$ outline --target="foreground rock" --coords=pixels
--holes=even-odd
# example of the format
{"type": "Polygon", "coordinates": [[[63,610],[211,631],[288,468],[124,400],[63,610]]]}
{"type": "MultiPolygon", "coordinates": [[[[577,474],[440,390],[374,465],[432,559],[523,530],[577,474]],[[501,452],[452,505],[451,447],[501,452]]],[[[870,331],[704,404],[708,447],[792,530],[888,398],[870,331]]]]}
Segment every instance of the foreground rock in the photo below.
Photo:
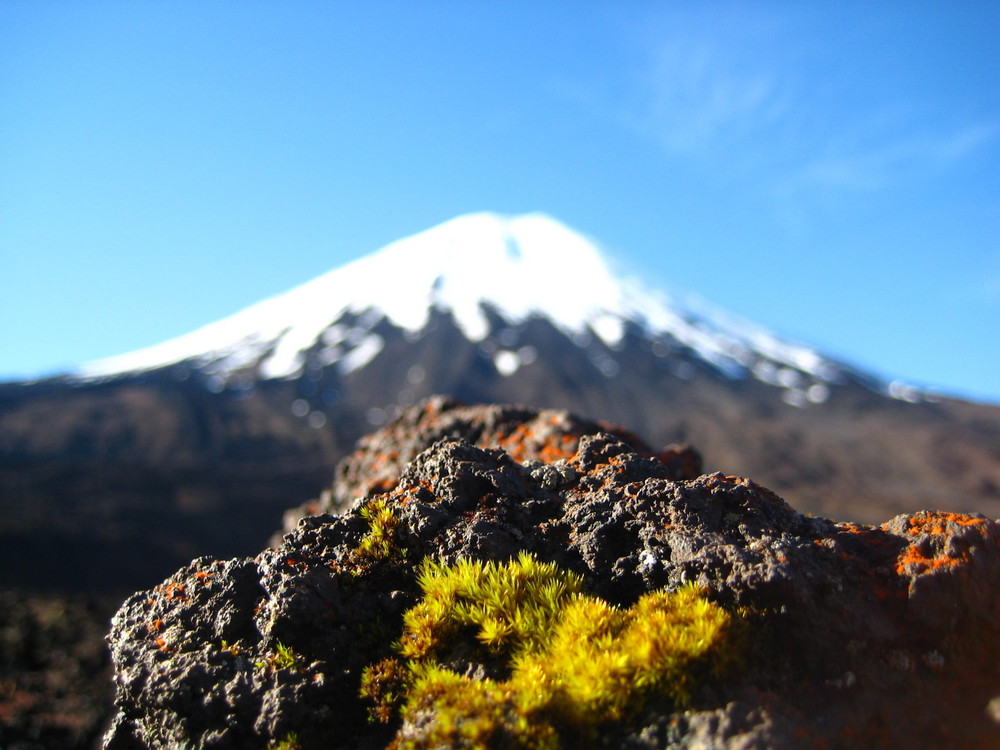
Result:
{"type": "Polygon", "coordinates": [[[306,515],[278,546],[250,559],[197,559],[153,590],[131,596],[116,616],[109,639],[116,671],[118,712],[105,747],[261,748],[490,746],[675,748],[1000,747],[1000,525],[982,516],[927,511],[898,517],[876,528],[799,515],[770,491],[745,478],[714,474],[691,478],[691,455],[677,448],[658,457],[622,430],[585,425],[566,414],[456,405],[438,400],[413,409],[400,423],[365,442],[340,471],[338,486],[322,502],[331,509],[364,497],[341,515],[306,515]],[[572,608],[586,605],[619,629],[575,637],[592,659],[605,658],[622,638],[639,645],[617,658],[624,678],[605,688],[608,668],[595,675],[595,695],[587,695],[574,654],[536,634],[566,632],[572,608]],[[534,575],[519,564],[555,577],[515,606],[503,598],[534,575]],[[460,580],[479,600],[433,605],[434,591],[460,580]],[[646,633],[628,617],[660,606],[646,633]],[[543,630],[521,625],[544,610],[543,630]],[[490,581],[503,581],[495,597],[486,593],[490,581]]]}

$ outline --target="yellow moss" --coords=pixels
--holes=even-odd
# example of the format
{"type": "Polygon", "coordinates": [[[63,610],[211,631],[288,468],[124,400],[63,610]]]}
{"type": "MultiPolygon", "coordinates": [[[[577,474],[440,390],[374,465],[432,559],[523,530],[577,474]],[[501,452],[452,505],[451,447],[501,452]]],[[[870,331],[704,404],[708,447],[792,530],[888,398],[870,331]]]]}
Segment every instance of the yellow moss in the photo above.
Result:
{"type": "MultiPolygon", "coordinates": [[[[399,650],[408,670],[403,686],[406,698],[400,714],[419,730],[395,741],[398,748],[507,746],[554,749],[564,741],[583,745],[592,740],[599,726],[632,716],[654,694],[682,707],[689,701],[694,684],[713,668],[717,671],[730,664],[738,648],[734,615],[708,601],[700,589],[689,585],[676,592],[650,592],[629,609],[619,609],[598,598],[583,594],[581,578],[524,553],[506,564],[461,560],[453,566],[425,560],[418,578],[425,597],[405,615],[399,650]],[[440,662],[454,648],[469,645],[470,632],[508,675],[506,679],[475,679],[452,672],[440,662]]],[[[378,682],[386,666],[382,663],[366,669],[362,693],[381,706],[380,716],[386,720],[395,708],[369,686],[378,682]]]]}
{"type": "Polygon", "coordinates": [[[452,567],[430,560],[424,560],[419,575],[419,582],[424,592],[424,599],[405,614],[401,655],[411,659],[426,659],[440,646],[445,644],[461,627],[472,626],[478,628],[477,639],[497,655],[513,649],[537,648],[547,637],[549,628],[566,598],[581,589],[582,581],[578,576],[560,570],[553,564],[540,563],[533,556],[523,553],[509,564],[460,560],[452,567]]]}
{"type": "Polygon", "coordinates": [[[470,680],[436,664],[421,664],[414,668],[410,699],[404,711],[411,716],[427,714],[430,721],[430,732],[427,736],[394,743],[397,748],[422,747],[519,747],[545,750],[560,747],[557,731],[541,714],[542,707],[527,706],[523,694],[510,681],[470,680]]]}
{"type": "Polygon", "coordinates": [[[285,669],[291,669],[298,670],[302,668],[299,662],[299,655],[295,653],[292,648],[278,642],[275,650],[270,653],[266,659],[254,663],[257,668],[262,669],[266,669],[272,672],[276,670],[285,669]]]}
{"type": "Polygon", "coordinates": [[[360,509],[359,514],[369,522],[369,531],[362,539],[357,550],[359,555],[373,559],[380,559],[388,557],[392,551],[395,540],[395,532],[399,522],[398,518],[385,499],[381,498],[376,498],[360,509]]]}

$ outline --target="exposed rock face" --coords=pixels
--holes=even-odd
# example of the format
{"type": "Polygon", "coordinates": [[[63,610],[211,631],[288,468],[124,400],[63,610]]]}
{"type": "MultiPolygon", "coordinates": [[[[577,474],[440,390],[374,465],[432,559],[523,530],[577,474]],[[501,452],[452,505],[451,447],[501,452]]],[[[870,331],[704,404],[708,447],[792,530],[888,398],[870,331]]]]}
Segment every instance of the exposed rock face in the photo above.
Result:
{"type": "MultiPolygon", "coordinates": [[[[451,565],[460,559],[505,562],[524,552],[581,577],[587,594],[626,609],[648,592],[679,589],[692,582],[744,624],[726,673],[695,676],[687,706],[654,696],[584,735],[557,734],[567,747],[580,742],[607,748],[1000,747],[1000,524],[981,516],[932,511],[899,516],[875,528],[800,515],[770,491],[745,478],[714,474],[692,477],[690,454],[678,449],[659,458],[623,431],[608,432],[564,414],[431,401],[410,415],[409,420],[367,440],[343,467],[323,509],[346,506],[354,495],[365,498],[339,515],[306,515],[281,543],[251,559],[197,559],[151,591],[136,593],[117,612],[109,638],[116,670],[118,712],[105,747],[343,747],[430,747],[429,729],[441,721],[431,709],[386,708],[384,724],[367,719],[373,704],[358,694],[365,668],[398,654],[393,645],[403,632],[405,613],[423,599],[420,561],[430,557],[451,565]]],[[[472,635],[467,646],[441,658],[466,679],[500,678],[472,635]]]]}

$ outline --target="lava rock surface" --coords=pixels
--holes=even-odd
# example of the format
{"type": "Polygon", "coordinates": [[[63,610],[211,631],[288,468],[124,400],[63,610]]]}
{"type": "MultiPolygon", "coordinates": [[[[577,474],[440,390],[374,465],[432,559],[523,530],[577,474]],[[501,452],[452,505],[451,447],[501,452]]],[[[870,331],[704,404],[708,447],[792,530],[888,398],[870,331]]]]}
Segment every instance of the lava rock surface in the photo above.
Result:
{"type": "MultiPolygon", "coordinates": [[[[501,448],[517,461],[547,465],[559,459],[569,459],[575,454],[582,436],[604,433],[614,435],[646,455],[653,455],[652,449],[638,436],[618,425],[582,419],[566,410],[537,410],[511,405],[466,405],[447,396],[435,396],[403,412],[401,416],[385,427],[360,439],[355,450],[338,463],[334,484],[317,499],[287,511],[284,520],[284,533],[293,530],[302,516],[342,512],[361,499],[394,487],[407,464],[436,441],[443,439],[463,440],[483,448],[501,448]]],[[[701,454],[688,445],[670,444],[656,455],[675,479],[693,479],[702,472],[701,454]]],[[[280,544],[280,533],[273,541],[280,544]]]]}
{"type": "Polygon", "coordinates": [[[714,474],[693,477],[694,453],[678,447],[657,455],[622,429],[582,422],[568,414],[495,406],[465,407],[437,398],[413,408],[396,423],[366,439],[339,469],[336,486],[275,546],[250,559],[196,559],[154,589],[133,594],[116,614],[109,639],[115,670],[117,715],[105,739],[106,748],[266,748],[295,737],[299,747],[376,748],[413,734],[411,726],[373,723],[358,688],[364,668],[392,654],[405,612],[420,600],[419,565],[427,556],[451,563],[463,558],[504,563],[524,551],[582,577],[588,593],[625,608],[648,592],[696,584],[748,622],[740,667],[701,686],[686,708],[655,701],[625,720],[601,727],[593,744],[609,748],[882,748],[1000,747],[1000,524],[983,516],[928,511],[896,517],[878,527],[838,522],[799,514],[776,495],[746,478],[714,474]],[[383,554],[369,552],[375,502],[394,519],[383,554]]]}

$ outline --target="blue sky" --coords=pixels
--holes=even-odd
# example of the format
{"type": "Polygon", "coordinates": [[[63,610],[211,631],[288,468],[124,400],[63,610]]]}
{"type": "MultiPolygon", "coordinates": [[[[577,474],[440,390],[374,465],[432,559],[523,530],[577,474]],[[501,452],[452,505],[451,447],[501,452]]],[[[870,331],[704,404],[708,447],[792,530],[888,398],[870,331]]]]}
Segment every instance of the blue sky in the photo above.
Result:
{"type": "Polygon", "coordinates": [[[1000,402],[1000,4],[968,2],[490,2],[72,2],[4,0],[0,10],[0,380],[52,372],[163,341],[274,295],[404,236],[472,211],[545,212],[591,236],[652,282],[694,293],[725,309],[873,371],[953,393],[1000,402]]]}

